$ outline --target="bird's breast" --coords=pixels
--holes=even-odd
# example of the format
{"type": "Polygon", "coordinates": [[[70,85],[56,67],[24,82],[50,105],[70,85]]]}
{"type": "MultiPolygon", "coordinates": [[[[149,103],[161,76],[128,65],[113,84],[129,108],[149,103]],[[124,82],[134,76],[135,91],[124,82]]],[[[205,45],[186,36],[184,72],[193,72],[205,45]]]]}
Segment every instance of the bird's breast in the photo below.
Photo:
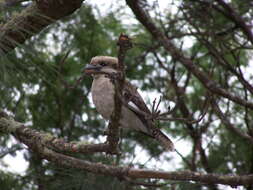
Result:
{"type": "Polygon", "coordinates": [[[109,78],[103,77],[101,77],[94,80],[92,84],[92,90],[91,88],[92,94],[92,98],[97,110],[105,119],[109,120],[114,108],[114,86],[111,82],[109,78]]]}
{"type": "MultiPolygon", "coordinates": [[[[114,87],[109,78],[102,77],[98,77],[93,80],[91,92],[92,92],[92,98],[97,110],[103,117],[105,119],[109,120],[112,113],[114,109],[114,93],[115,95],[114,87]]],[[[149,132],[147,128],[143,122],[139,119],[137,115],[128,108],[124,106],[123,105],[121,112],[120,126],[124,128],[128,128],[137,130],[149,134],[149,132]]]]}

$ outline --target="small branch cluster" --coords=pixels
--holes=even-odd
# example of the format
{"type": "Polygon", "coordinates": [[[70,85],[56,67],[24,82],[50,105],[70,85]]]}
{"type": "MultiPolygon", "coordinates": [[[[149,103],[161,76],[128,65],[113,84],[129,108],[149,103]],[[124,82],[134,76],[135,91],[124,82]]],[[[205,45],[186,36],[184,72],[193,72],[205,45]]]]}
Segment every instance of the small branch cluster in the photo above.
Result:
{"type": "Polygon", "coordinates": [[[159,107],[161,102],[161,96],[159,99],[158,103],[156,103],[156,99],[154,99],[152,106],[151,118],[149,118],[153,120],[170,121],[180,121],[189,124],[199,123],[205,116],[207,112],[210,105],[210,99],[213,97],[209,96],[205,96],[207,97],[205,101],[202,109],[200,110],[203,110],[199,117],[196,120],[191,117],[189,119],[187,118],[183,118],[167,117],[167,116],[172,114],[176,111],[178,107],[178,103],[175,105],[173,109],[170,109],[170,107],[168,107],[168,111],[163,113],[161,113],[160,109],[159,111],[159,107]]]}
{"type": "Polygon", "coordinates": [[[185,56],[179,48],[175,46],[175,44],[158,28],[152,20],[147,12],[142,8],[140,0],[132,1],[134,0],[126,0],[126,1],[128,5],[132,10],[136,17],[145,27],[150,33],[164,48],[171,55],[173,59],[178,61],[191,73],[202,83],[202,85],[212,93],[222,97],[230,100],[239,105],[244,106],[252,110],[253,110],[253,102],[245,100],[242,98],[236,95],[229,92],[225,89],[219,86],[217,82],[211,78],[208,74],[200,70],[198,66],[194,64],[190,57],[185,56]]]}

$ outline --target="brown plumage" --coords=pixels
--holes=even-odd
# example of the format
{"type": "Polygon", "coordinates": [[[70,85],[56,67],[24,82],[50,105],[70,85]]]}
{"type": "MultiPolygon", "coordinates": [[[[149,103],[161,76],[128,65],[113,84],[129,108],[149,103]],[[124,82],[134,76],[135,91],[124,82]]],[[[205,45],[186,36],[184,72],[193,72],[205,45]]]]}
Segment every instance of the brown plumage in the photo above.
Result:
{"type": "MultiPolygon", "coordinates": [[[[98,112],[102,115],[104,119],[109,120],[114,108],[114,95],[115,91],[114,86],[110,78],[101,72],[108,73],[117,73],[118,62],[117,58],[106,56],[97,56],[92,58],[90,64],[87,65],[85,69],[85,73],[93,75],[93,81],[91,90],[92,94],[92,98],[98,112]]],[[[149,120],[144,116],[136,111],[130,109],[127,106],[123,105],[122,108],[120,123],[120,127],[134,129],[141,132],[146,134],[151,137],[155,138],[165,149],[170,151],[174,150],[174,146],[171,140],[165,135],[159,130],[161,129],[156,128],[151,120],[149,120]]],[[[144,101],[138,92],[136,87],[132,86],[129,81],[125,81],[123,91],[123,95],[124,101],[132,106],[136,109],[146,113],[150,115],[151,113],[144,101]]]]}

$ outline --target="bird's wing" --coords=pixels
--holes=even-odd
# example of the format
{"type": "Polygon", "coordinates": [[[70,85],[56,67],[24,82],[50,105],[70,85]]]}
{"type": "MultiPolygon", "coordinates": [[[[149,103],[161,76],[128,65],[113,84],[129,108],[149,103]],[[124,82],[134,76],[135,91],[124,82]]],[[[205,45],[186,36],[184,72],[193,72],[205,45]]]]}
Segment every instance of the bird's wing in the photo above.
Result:
{"type": "Polygon", "coordinates": [[[140,94],[138,93],[137,88],[138,87],[133,86],[129,81],[125,81],[125,83],[123,91],[123,96],[125,101],[129,104],[130,104],[136,108],[136,107],[143,112],[150,114],[151,113],[144,101],[140,94]]]}
{"type": "MultiPolygon", "coordinates": [[[[167,150],[173,151],[174,150],[174,146],[171,140],[157,128],[152,124],[154,123],[149,123],[152,121],[147,120],[144,115],[143,115],[132,110],[141,121],[142,121],[148,132],[147,134],[145,131],[145,134],[154,138],[159,142],[160,142],[163,147],[167,150]]],[[[130,82],[126,81],[124,86],[123,93],[123,97],[126,102],[126,103],[131,104],[136,108],[148,114],[152,114],[151,113],[141,96],[138,92],[136,87],[130,84],[130,82]]]]}

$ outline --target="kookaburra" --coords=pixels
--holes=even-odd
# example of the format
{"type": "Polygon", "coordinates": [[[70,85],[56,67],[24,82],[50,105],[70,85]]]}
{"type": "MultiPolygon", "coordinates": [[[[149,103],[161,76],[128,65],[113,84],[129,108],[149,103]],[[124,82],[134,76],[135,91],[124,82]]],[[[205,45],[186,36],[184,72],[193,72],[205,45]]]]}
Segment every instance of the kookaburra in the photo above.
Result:
{"type": "MultiPolygon", "coordinates": [[[[84,71],[87,74],[92,75],[93,81],[91,90],[93,102],[97,110],[102,116],[104,119],[109,120],[114,109],[114,101],[115,87],[111,79],[107,74],[117,73],[118,63],[118,59],[113,57],[105,56],[97,56],[92,58],[90,64],[87,64],[84,71]]],[[[146,117],[130,108],[122,103],[121,113],[121,117],[119,122],[121,128],[127,128],[136,130],[156,139],[165,149],[170,151],[175,150],[172,141],[157,128],[154,126],[150,129],[150,123],[146,117]]],[[[122,92],[122,96],[124,99],[124,101],[138,109],[150,115],[151,113],[140,95],[135,87],[126,80],[122,92]]]]}

